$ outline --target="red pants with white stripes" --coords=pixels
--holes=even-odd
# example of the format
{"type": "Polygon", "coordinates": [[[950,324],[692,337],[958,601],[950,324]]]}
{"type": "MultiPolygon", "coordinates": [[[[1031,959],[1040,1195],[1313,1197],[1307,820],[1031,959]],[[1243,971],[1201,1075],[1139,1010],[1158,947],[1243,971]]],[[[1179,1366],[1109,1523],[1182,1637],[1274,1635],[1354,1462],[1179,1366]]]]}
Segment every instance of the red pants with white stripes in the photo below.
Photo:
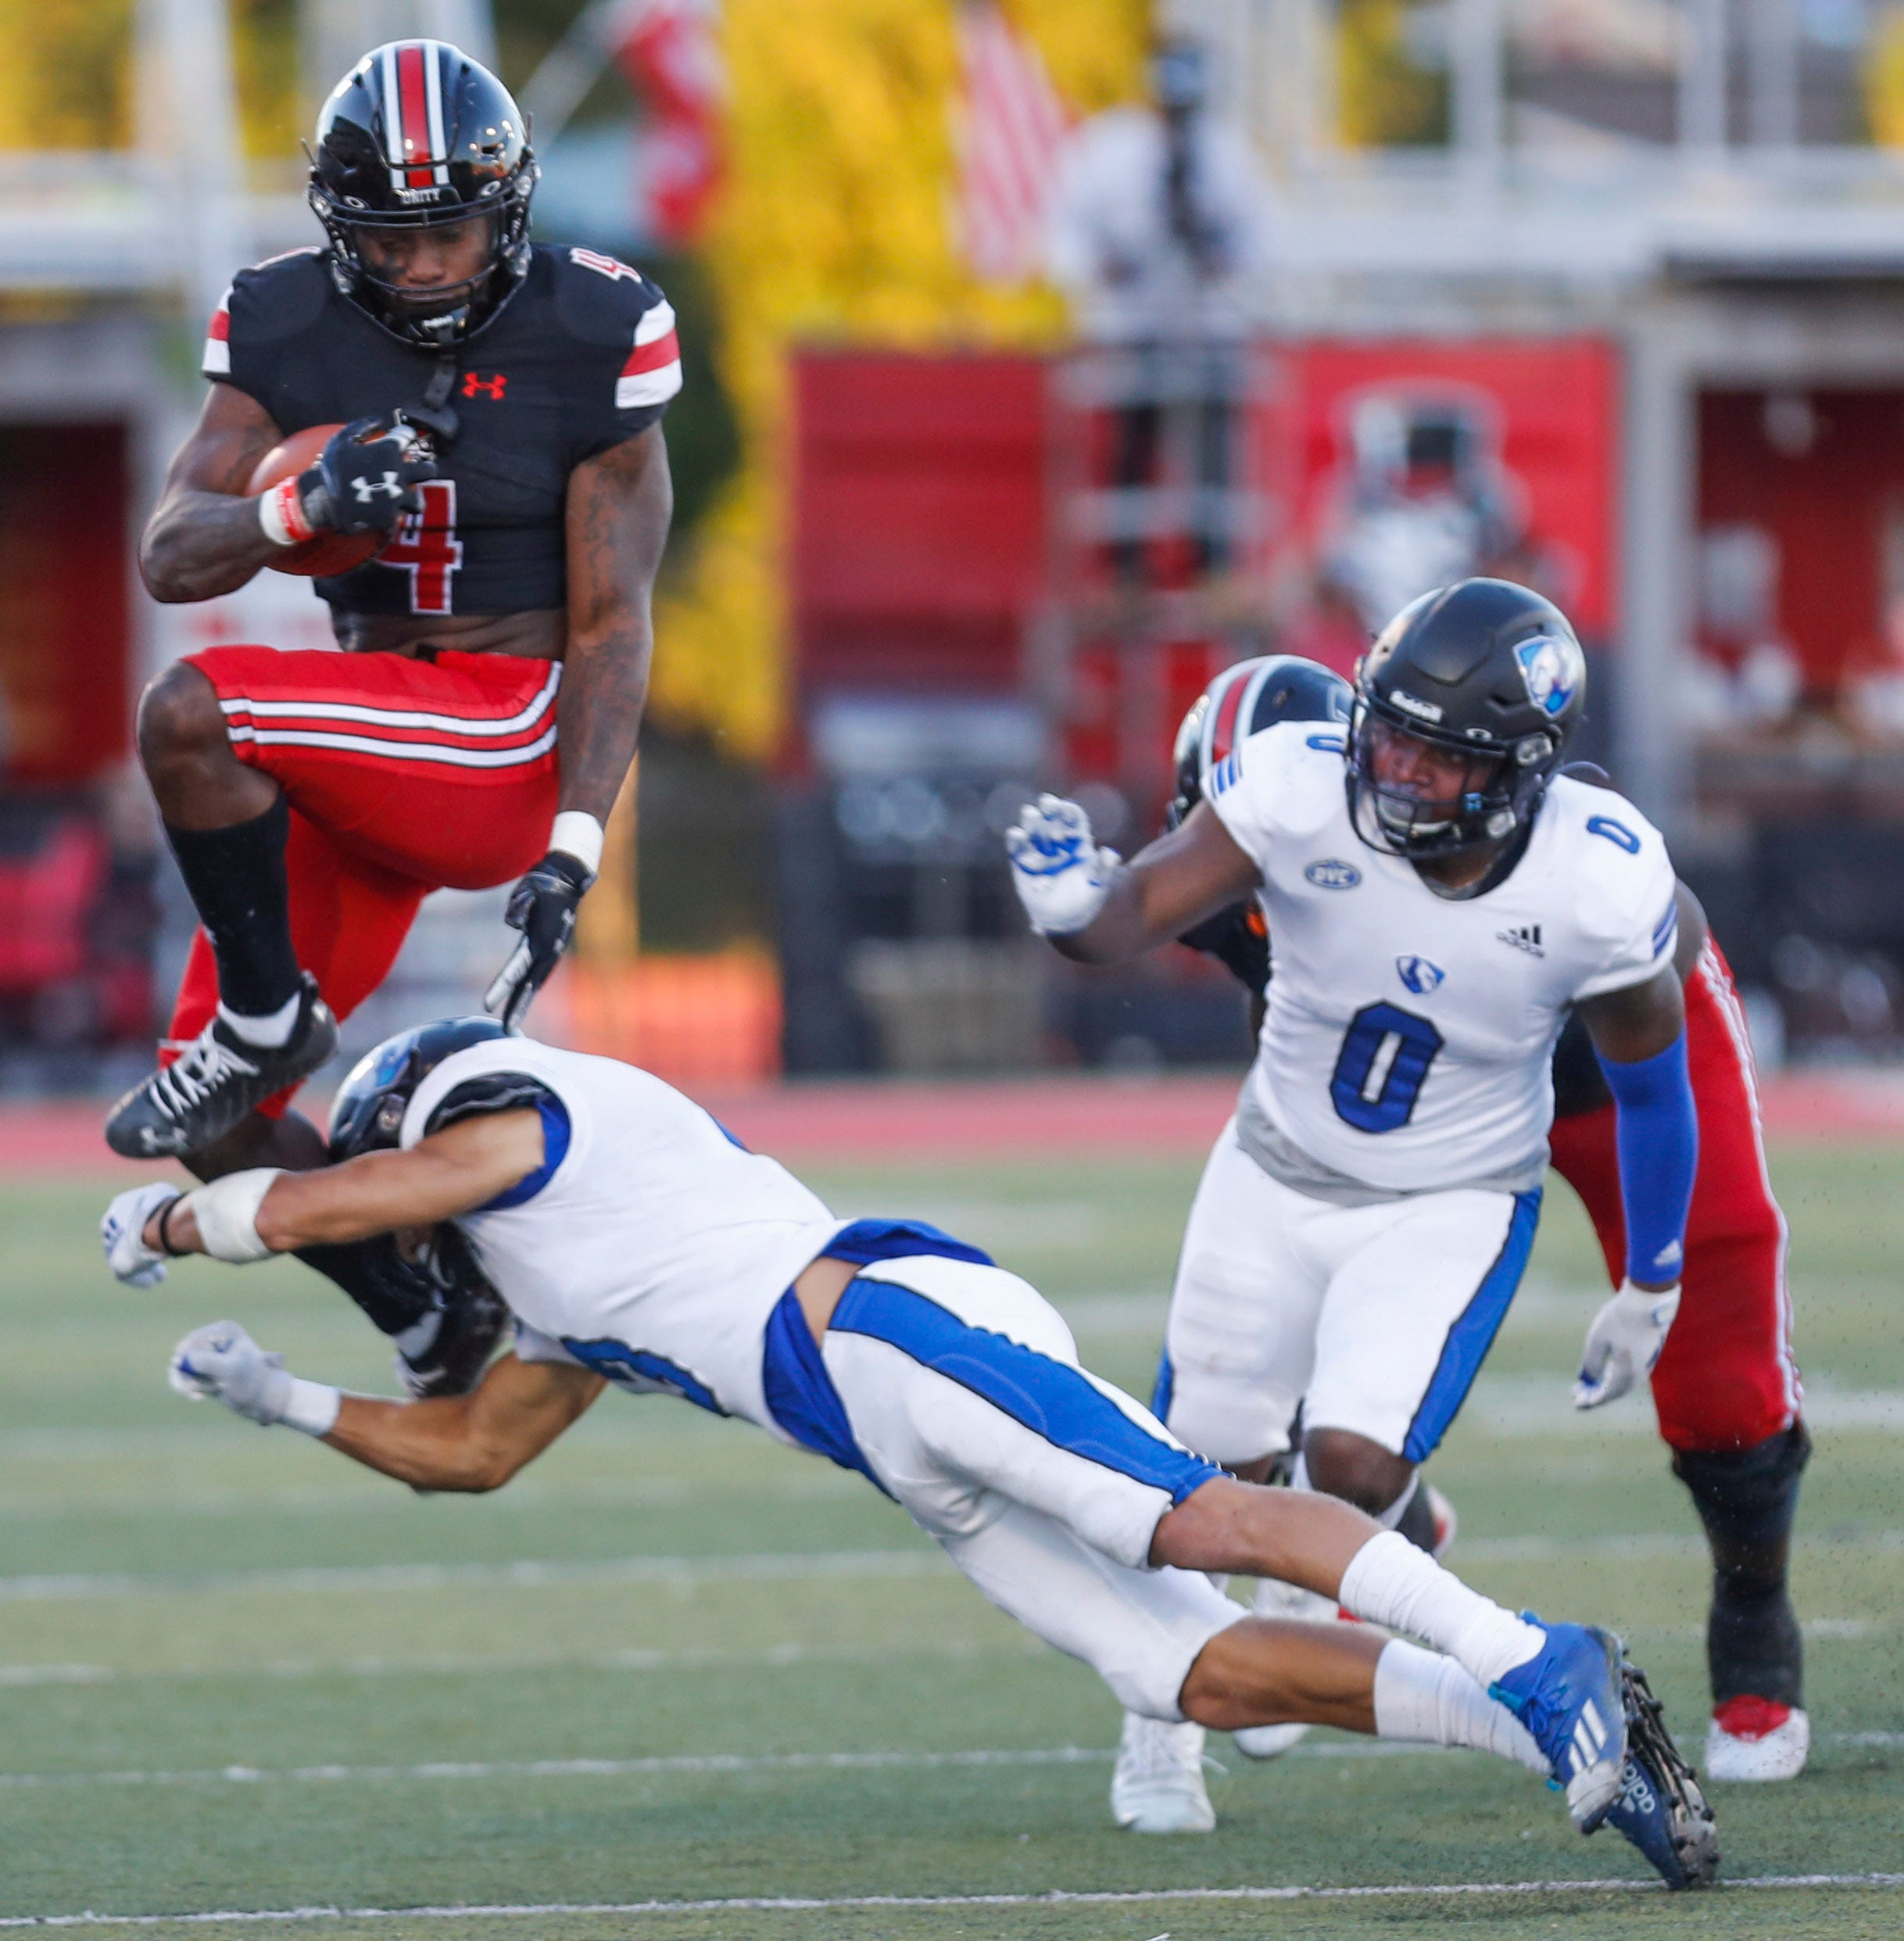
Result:
{"type": "MultiPolygon", "coordinates": [[[[1688,1058],[1699,1130],[1698,1162],[1687,1234],[1680,1308],[1652,1381],[1661,1435],[1674,1449],[1714,1452],[1750,1447],[1789,1427],[1802,1401],[1790,1338],[1790,1306],[1785,1276],[1786,1227],[1766,1171],[1752,1061],[1743,1015],[1727,965],[1715,944],[1708,941],[1685,987],[1688,1058]]],[[[1611,1105],[1556,1121],[1551,1135],[1553,1165],[1578,1194],[1592,1219],[1613,1285],[1623,1278],[1625,1243],[1615,1137],[1615,1108],[1611,1105]]]]}
{"type": "MultiPolygon", "coordinates": [[[[430,890],[487,888],[520,876],[544,854],[557,799],[557,697],[560,664],[540,658],[443,651],[427,660],[388,653],[286,652],[259,646],[214,647],[188,657],[217,689],[234,754],[281,785],[292,811],[287,856],[291,930],[299,963],[315,975],[327,1003],[342,1019],[381,983],[430,890]]],[[[171,1057],[208,1023],[217,1004],[217,969],[203,930],[195,936],[161,1057],[171,1057]]],[[[263,1108],[281,1113],[288,1094],[263,1108]]]]}

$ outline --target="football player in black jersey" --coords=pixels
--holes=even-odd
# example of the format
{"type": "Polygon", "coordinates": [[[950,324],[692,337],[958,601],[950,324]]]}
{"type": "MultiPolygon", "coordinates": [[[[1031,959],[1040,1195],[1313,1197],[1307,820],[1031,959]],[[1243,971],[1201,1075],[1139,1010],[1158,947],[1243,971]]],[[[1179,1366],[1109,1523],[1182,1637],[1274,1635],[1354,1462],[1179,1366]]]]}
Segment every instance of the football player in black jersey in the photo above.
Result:
{"type": "MultiPolygon", "coordinates": [[[[527,224],[537,170],[521,110],[496,77],[445,41],[412,39],[374,49],[340,83],[320,113],[308,195],[326,240],[240,273],[212,324],[202,367],[211,386],[142,536],[140,567],[155,598],[191,602],[228,592],[299,546],[374,556],[316,582],[344,654],[226,646],[186,657],[152,682],[140,704],[138,747],[184,879],[202,921],[158,1069],[113,1108],[106,1138],[127,1156],[175,1155],[204,1179],[256,1166],[306,1168],[323,1161],[323,1138],[288,1101],[336,1044],[336,1023],[381,982],[427,893],[517,881],[506,921],[522,934],[489,993],[490,1008],[513,1028],[558,960],[600,860],[603,825],[632,763],[651,649],[650,590],[668,529],[672,496],[660,415],[681,384],[672,310],[641,273],[592,249],[532,245],[527,224]],[[260,460],[294,433],[340,424],[307,467],[256,496],[248,490],[260,460]]],[[[474,1381],[500,1323],[499,1310],[442,1302],[474,1270],[438,1257],[409,1262],[378,1243],[306,1252],[397,1341],[412,1385],[440,1393],[474,1381]]]]}

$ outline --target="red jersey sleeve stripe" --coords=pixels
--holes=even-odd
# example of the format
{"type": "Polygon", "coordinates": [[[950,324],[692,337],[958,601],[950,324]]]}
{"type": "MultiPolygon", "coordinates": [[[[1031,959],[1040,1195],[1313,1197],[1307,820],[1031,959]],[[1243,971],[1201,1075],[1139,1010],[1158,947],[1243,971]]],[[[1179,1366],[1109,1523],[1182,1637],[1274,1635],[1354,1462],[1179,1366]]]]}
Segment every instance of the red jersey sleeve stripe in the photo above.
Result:
{"type": "Polygon", "coordinates": [[[230,328],[229,303],[231,292],[228,288],[209,324],[201,361],[202,373],[208,377],[229,375],[231,367],[229,342],[230,328]]]}
{"type": "Polygon", "coordinates": [[[671,329],[663,336],[648,344],[637,344],[625,362],[620,374],[624,378],[641,375],[661,369],[667,364],[678,362],[679,353],[677,332],[671,329]]]}

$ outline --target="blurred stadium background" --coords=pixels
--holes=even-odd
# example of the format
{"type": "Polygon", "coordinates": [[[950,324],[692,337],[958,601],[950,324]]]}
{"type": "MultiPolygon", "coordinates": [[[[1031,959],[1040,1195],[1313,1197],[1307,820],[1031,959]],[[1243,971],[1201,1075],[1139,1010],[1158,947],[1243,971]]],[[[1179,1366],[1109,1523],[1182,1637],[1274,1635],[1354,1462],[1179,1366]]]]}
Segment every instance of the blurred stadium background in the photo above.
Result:
{"type": "MultiPolygon", "coordinates": [[[[1904,704],[1904,4],[1888,0],[0,0],[0,1920],[120,1912],[230,1907],[821,1895],[828,1910],[643,1916],[654,1934],[1091,1934],[1398,1932],[1483,1918],[1504,1936],[1591,1916],[1594,1935],[1891,1933],[1899,1851],[1895,1262],[1903,1243],[1904,704]],[[1733,1874],[1863,1879],[1675,1907],[1561,1893],[1434,1901],[1451,1883],[1637,1877],[1627,1855],[1564,1836],[1542,1796],[1478,1760],[1351,1758],[1326,1735],[1287,1767],[1232,1771],[1211,1842],[1131,1842],[1102,1806],[1114,1708],[1083,1671],[1026,1648],[855,1481],[679,1410],[605,1407],[517,1489],[481,1503],[417,1502],[316,1453],[187,1413],[156,1378],[174,1335],[228,1305],[312,1372],[385,1387],[382,1345],[314,1277],[281,1266],[242,1290],[200,1262],[154,1295],[112,1291],[91,1240],[111,1174],[98,1101],[144,1071],[190,927],[128,747],[136,693],[174,655],[217,639],[328,644],[308,586],[269,572],[227,600],[161,609],[138,586],[132,543],[200,393],[199,342],[234,267],[313,240],[298,148],[322,93],[369,45],[417,31],[492,59],[536,118],[541,234],[620,252],[654,271],[681,312],[688,388],[667,419],[679,496],[644,748],[574,957],[539,1002],[536,1030],[656,1068],[850,1209],[919,1212],[996,1248],[1065,1308],[1093,1366],[1142,1389],[1194,1174],[1247,1052],[1237,993],[1188,951],[1086,978],[1023,937],[997,838],[1025,792],[1063,786],[1127,849],[1158,825],[1178,715],[1217,667],[1273,648],[1350,666],[1370,625],[1420,588],[1480,568],[1534,581],[1576,615],[1594,663],[1587,754],[1663,825],[1748,989],[1794,1259],[1816,1463],[1798,1552],[1818,1748],[1802,1784],[1724,1796],[1733,1874]],[[1422,1901],[854,1912],[838,1896],[1280,1885],[1426,1893],[1422,1901]],[[1159,120],[1150,51],[1173,34],[1207,49],[1208,98],[1159,120]]],[[[1564,1395],[1600,1271],[1577,1208],[1554,1194],[1533,1280],[1436,1472],[1462,1506],[1462,1568],[1498,1595],[1626,1628],[1684,1730],[1702,1715],[1702,1549],[1639,1398],[1584,1423],[1564,1395]]],[[[471,1008],[503,951],[497,895],[435,897],[391,986],[350,1026],[349,1051],[418,1017],[471,1008]]],[[[538,1935],[625,1933],[624,1918],[549,1914],[538,1935]]],[[[475,1917],[431,1924],[445,1937],[525,1931],[475,1917]]]]}
{"type": "MultiPolygon", "coordinates": [[[[1127,847],[1156,825],[1174,720],[1211,671],[1242,654],[1288,648],[1348,667],[1369,625],[1420,588],[1479,568],[1531,578],[1570,608],[1594,652],[1591,754],[1666,828],[1748,989],[1763,1061],[1868,1065],[1899,1052],[1904,998],[1904,6],[1872,0],[9,0],[0,34],[13,96],[0,163],[0,1084],[12,1096],[108,1090],[141,1070],[189,926],[127,750],[137,689],[173,655],[217,639],[324,643],[323,612],[302,582],[268,573],[228,600],[163,610],[138,587],[131,544],[196,400],[199,334],[234,266],[312,239],[298,145],[323,91],[367,45],[397,32],[439,33],[495,61],[536,118],[541,233],[621,251],[655,271],[683,314],[689,386],[667,421],[682,500],[661,611],[651,729],[578,957],[542,1001],[538,1028],[701,1083],[813,1074],[1229,1062],[1246,1048],[1233,994],[1190,954],[1086,979],[1023,939],[997,858],[997,828],[1029,784],[1069,787],[1127,847]],[[1208,97],[1161,134],[1146,56],[1158,34],[1194,35],[1208,51],[1208,97]],[[1119,231],[1119,208],[1175,167],[1161,228],[1119,231]]],[[[470,1001],[499,947],[495,898],[442,895],[350,1042],[470,1001]]]]}

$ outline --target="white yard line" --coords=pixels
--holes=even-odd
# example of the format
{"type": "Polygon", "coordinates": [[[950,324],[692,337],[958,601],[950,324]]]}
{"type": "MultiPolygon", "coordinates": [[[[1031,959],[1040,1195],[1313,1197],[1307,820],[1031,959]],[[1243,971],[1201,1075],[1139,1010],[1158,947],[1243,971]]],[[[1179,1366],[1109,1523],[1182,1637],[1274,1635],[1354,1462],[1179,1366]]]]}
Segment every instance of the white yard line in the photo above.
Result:
{"type": "MultiPolygon", "coordinates": [[[[286,1923],[317,1921],[651,1915],[750,1911],[833,1912],[859,1910],[917,1910],[1215,1902],[1276,1902],[1449,1898],[1570,1893],[1660,1893],[1659,1882],[1622,1879],[1548,1880],[1322,1887],[1254,1886],[918,1896],[767,1896],[601,1903],[423,1906],[403,1908],[324,1907],[175,1914],[114,1914],[94,1912],[59,1915],[0,1917],[0,1929],[286,1923]]],[[[1889,1872],[1744,1877],[1725,1882],[1720,1891],[1904,1888],[1904,1875],[1889,1872]]]]}
{"type": "MultiPolygon", "coordinates": [[[[499,1563],[417,1563],[375,1566],[292,1567],[245,1570],[166,1571],[28,1575],[0,1578],[0,1603],[216,1593],[385,1592],[456,1588],[542,1588],[553,1586],[907,1578],[947,1573],[953,1567],[936,1549],[656,1556],[571,1561],[525,1560],[499,1563]]],[[[1702,1538],[1691,1532],[1642,1532],[1619,1535],[1555,1537],[1522,1535],[1462,1539],[1455,1562],[1533,1562],[1584,1558],[1626,1562],[1707,1554],[1702,1538]]],[[[1874,1529],[1826,1538],[1799,1534],[1798,1545],[1881,1553],[1904,1550],[1904,1529],[1874,1529]]]]}
{"type": "MultiPolygon", "coordinates": [[[[964,1639],[893,1646],[817,1646],[791,1641],[744,1648],[632,1649],[598,1653],[438,1654],[412,1658],[367,1656],[275,1660],[247,1665],[223,1660],[214,1664],[142,1667],[87,1663],[0,1663],[0,1688],[86,1685],[213,1678],[222,1681],[485,1676],[569,1671],[644,1674],[696,1669],[936,1660],[964,1662],[986,1657],[1040,1656],[1047,1647],[1029,1634],[1021,1632],[982,1644],[964,1639]]],[[[1902,1620],[1823,1618],[1804,1620],[1806,1642],[1861,1641],[1895,1635],[1902,1620]]],[[[1703,1640],[1703,1624],[1630,1627],[1628,1637],[1703,1640]]]]}
{"type": "Polygon", "coordinates": [[[923,1549],[639,1557],[569,1562],[530,1560],[497,1563],[306,1567],[231,1571],[73,1574],[0,1578],[0,1603],[217,1593],[378,1592],[465,1588],[544,1588],[552,1586],[904,1578],[950,1572],[953,1567],[936,1549],[923,1549]]]}
{"type": "Polygon", "coordinates": [[[226,1683],[245,1678],[295,1681],[324,1677],[361,1678],[518,1674],[540,1671],[649,1673],[725,1667],[792,1667],[832,1662],[859,1663],[922,1660],[968,1660],[986,1656],[1040,1655],[1047,1647],[1028,1632],[985,1645],[961,1640],[894,1646],[815,1646],[791,1641],[743,1649],[635,1649],[592,1654],[444,1654],[413,1659],[368,1657],[270,1660],[249,1666],[225,1661],[213,1665],[139,1668],[84,1663],[0,1665],[0,1687],[93,1685],[147,1680],[215,1678],[226,1683]]]}
{"type": "MultiPolygon", "coordinates": [[[[0,1774],[0,1791],[99,1786],[169,1788],[188,1786],[624,1778],[700,1774],[1059,1766],[1110,1763],[1115,1749],[1063,1746],[1053,1748],[663,1755],[625,1759],[440,1761],[399,1765],[324,1764],[279,1769],[234,1765],[217,1768],[135,1770],[0,1774]]],[[[1299,1759],[1440,1757],[1452,1749],[1421,1743],[1356,1739],[1304,1742],[1285,1757],[1299,1759]]],[[[1904,1746],[1904,1731],[1870,1731],[1820,1735],[1820,1743],[1873,1748],[1904,1746]]]]}

